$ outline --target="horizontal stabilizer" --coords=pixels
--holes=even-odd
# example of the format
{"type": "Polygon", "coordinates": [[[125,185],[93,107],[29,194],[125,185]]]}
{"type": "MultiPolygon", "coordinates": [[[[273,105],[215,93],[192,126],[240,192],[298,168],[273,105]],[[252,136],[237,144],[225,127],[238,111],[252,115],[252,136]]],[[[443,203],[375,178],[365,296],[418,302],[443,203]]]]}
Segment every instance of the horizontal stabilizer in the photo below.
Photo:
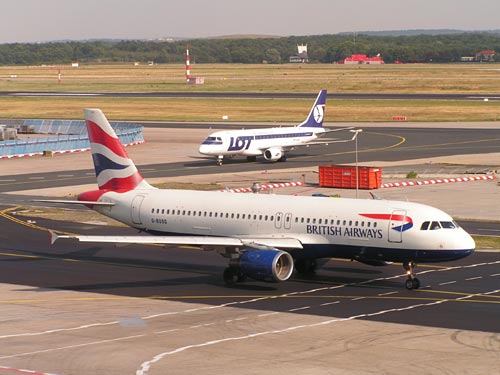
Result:
{"type": "Polygon", "coordinates": [[[34,202],[52,203],[63,204],[85,205],[104,206],[113,206],[116,204],[112,202],[89,201],[67,200],[54,200],[42,199],[38,199],[36,200],[31,200],[34,202]]]}

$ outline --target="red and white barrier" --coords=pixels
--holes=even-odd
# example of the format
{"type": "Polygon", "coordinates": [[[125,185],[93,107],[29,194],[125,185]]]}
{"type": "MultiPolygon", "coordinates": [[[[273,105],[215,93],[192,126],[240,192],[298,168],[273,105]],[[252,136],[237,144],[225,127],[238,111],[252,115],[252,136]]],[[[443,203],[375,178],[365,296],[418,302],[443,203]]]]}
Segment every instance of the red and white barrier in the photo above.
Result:
{"type": "MultiPolygon", "coordinates": [[[[280,183],[264,184],[260,185],[260,191],[276,188],[293,187],[300,186],[304,186],[304,182],[298,181],[296,182],[288,182],[280,183]]],[[[240,193],[253,192],[252,187],[247,187],[249,188],[245,188],[223,189],[219,191],[224,192],[240,193]]]]}
{"type": "Polygon", "coordinates": [[[417,181],[413,181],[397,182],[382,184],[381,188],[401,187],[414,186],[420,186],[429,185],[450,183],[465,182],[480,181],[491,180],[495,180],[497,176],[491,175],[485,176],[461,177],[453,178],[435,179],[429,180],[417,181]]]}
{"type": "MultiPolygon", "coordinates": [[[[39,156],[44,154],[44,152],[35,152],[33,153],[18,154],[10,155],[0,155],[0,159],[5,159],[18,158],[35,156],[39,156]]],[[[62,150],[58,150],[52,151],[52,155],[68,153],[73,153],[89,151],[92,149],[90,148],[84,148],[80,149],[62,150]]],[[[140,144],[145,143],[145,141],[135,141],[137,142],[133,142],[123,145],[126,147],[132,146],[140,144]]]]}

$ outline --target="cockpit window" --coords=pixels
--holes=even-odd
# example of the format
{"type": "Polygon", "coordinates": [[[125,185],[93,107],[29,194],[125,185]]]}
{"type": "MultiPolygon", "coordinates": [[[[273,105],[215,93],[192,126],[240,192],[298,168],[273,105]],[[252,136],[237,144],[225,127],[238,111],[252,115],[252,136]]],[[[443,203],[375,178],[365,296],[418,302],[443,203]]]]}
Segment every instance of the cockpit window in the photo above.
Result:
{"type": "Polygon", "coordinates": [[[429,229],[432,230],[440,229],[441,227],[439,222],[435,221],[433,221],[433,223],[432,221],[429,229]]]}
{"type": "Polygon", "coordinates": [[[454,222],[450,221],[441,221],[440,223],[442,228],[447,229],[452,229],[456,228],[454,222]]]}
{"type": "Polygon", "coordinates": [[[428,230],[430,222],[428,221],[426,221],[422,223],[420,230],[428,230]]]}

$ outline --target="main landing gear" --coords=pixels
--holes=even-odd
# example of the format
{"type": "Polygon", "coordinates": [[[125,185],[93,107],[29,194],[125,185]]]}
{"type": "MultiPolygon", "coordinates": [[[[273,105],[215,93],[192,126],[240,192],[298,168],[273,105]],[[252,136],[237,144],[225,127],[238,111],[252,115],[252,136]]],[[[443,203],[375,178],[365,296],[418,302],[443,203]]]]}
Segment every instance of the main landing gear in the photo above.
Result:
{"type": "Polygon", "coordinates": [[[241,270],[239,267],[235,266],[229,266],[224,270],[223,275],[223,279],[227,286],[232,286],[238,283],[246,281],[247,277],[241,270]]]}
{"type": "Polygon", "coordinates": [[[405,286],[407,290],[418,289],[420,286],[420,282],[418,278],[416,278],[416,273],[414,272],[415,266],[416,268],[416,263],[412,261],[408,262],[403,263],[403,267],[405,268],[407,276],[407,280],[405,282],[405,286]]]}

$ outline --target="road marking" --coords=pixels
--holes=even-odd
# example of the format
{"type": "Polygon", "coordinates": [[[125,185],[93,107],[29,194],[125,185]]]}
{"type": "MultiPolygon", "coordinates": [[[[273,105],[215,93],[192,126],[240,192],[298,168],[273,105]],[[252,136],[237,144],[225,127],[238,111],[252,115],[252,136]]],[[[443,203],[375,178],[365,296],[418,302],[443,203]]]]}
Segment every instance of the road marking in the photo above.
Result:
{"type": "Polygon", "coordinates": [[[397,291],[393,291],[391,292],[390,292],[378,294],[378,296],[385,296],[400,293],[397,291]]]}
{"type": "Polygon", "coordinates": [[[369,317],[382,315],[394,312],[398,312],[442,304],[448,302],[463,300],[473,297],[475,295],[467,295],[454,299],[446,299],[425,303],[416,304],[400,308],[393,308],[374,312],[355,315],[343,318],[335,318],[309,324],[304,324],[273,330],[250,333],[246,335],[239,336],[235,336],[193,344],[181,347],[165,352],[159,353],[150,360],[143,362],[140,367],[136,372],[136,375],[148,375],[152,365],[170,356],[186,351],[224,343],[246,340],[264,336],[287,333],[307,329],[319,327],[369,317]]]}
{"type": "Polygon", "coordinates": [[[340,303],[340,301],[333,301],[335,302],[331,302],[320,304],[320,306],[325,306],[332,305],[340,303]]]}
{"type": "Polygon", "coordinates": [[[456,283],[456,281],[448,281],[450,282],[446,282],[438,284],[439,285],[446,285],[456,283]]]}
{"type": "Polygon", "coordinates": [[[310,306],[304,306],[306,307],[301,307],[287,310],[288,312],[292,312],[304,310],[309,309],[312,307],[310,306]]]}
{"type": "Polygon", "coordinates": [[[466,281],[470,281],[480,279],[482,279],[482,276],[478,276],[480,277],[474,277],[465,279],[466,281]]]}

